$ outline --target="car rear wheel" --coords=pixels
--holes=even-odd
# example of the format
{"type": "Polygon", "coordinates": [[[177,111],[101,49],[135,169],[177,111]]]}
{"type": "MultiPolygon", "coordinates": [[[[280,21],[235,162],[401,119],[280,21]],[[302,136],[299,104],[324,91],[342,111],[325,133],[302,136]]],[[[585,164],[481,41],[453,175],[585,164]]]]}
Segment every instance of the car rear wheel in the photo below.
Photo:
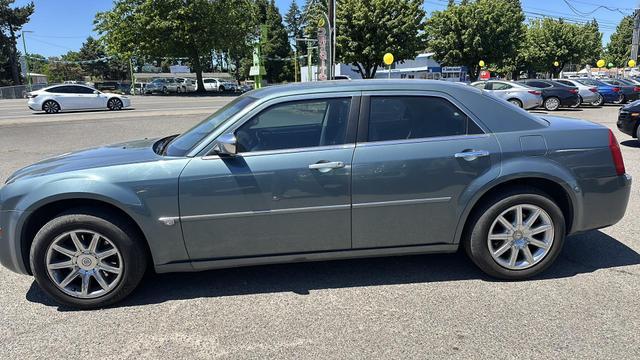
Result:
{"type": "Polygon", "coordinates": [[[518,107],[523,108],[523,103],[518,99],[509,99],[508,102],[518,107]]]}
{"type": "Polygon", "coordinates": [[[466,235],[464,246],[467,253],[474,263],[487,274],[497,278],[515,280],[523,279],[536,275],[548,268],[555,260],[561,251],[565,237],[565,220],[562,212],[556,203],[547,195],[533,188],[516,188],[492,198],[476,211],[466,235]]]}
{"type": "Polygon", "coordinates": [[[109,110],[116,111],[120,110],[123,108],[123,104],[121,100],[116,98],[113,98],[109,100],[107,105],[109,110]]]}
{"type": "Polygon", "coordinates": [[[553,111],[557,110],[560,106],[560,102],[559,98],[555,97],[548,97],[550,98],[545,99],[543,105],[545,109],[549,111],[553,111]]]}
{"type": "Polygon", "coordinates": [[[167,95],[169,92],[167,87],[163,87],[162,90],[162,94],[167,95]]]}
{"type": "Polygon", "coordinates": [[[62,305],[84,309],[103,307],[114,303],[124,298],[138,285],[144,274],[146,267],[146,255],[140,240],[135,236],[136,232],[129,224],[114,216],[88,211],[76,210],[62,215],[48,222],[36,235],[31,248],[30,261],[34,276],[39,286],[50,296],[62,305]]]}
{"type": "Polygon", "coordinates": [[[220,92],[224,92],[226,90],[224,86],[220,86],[219,89],[220,92]]]}
{"type": "Polygon", "coordinates": [[[605,102],[603,96],[600,94],[599,93],[597,99],[593,102],[592,103],[593,106],[602,106],[604,103],[605,102]]]}
{"type": "Polygon", "coordinates": [[[60,111],[60,107],[58,103],[52,100],[48,100],[44,102],[42,106],[42,110],[49,114],[57,113],[60,111]]]}
{"type": "Polygon", "coordinates": [[[578,96],[578,102],[576,104],[572,105],[571,104],[571,108],[577,108],[581,106],[583,102],[583,98],[579,95],[578,96]]]}
{"type": "Polygon", "coordinates": [[[615,104],[622,104],[626,102],[626,98],[624,94],[620,94],[619,98],[616,100],[612,102],[615,104]]]}

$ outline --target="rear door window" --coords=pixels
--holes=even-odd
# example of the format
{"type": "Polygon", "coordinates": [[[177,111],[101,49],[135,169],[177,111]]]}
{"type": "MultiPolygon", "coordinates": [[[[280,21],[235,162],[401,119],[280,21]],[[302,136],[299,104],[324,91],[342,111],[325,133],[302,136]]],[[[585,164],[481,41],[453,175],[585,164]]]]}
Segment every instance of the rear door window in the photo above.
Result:
{"type": "Polygon", "coordinates": [[[370,109],[368,129],[368,141],[380,141],[401,140],[462,135],[484,133],[477,124],[453,104],[444,98],[423,96],[373,96],[370,101],[370,109]]]}

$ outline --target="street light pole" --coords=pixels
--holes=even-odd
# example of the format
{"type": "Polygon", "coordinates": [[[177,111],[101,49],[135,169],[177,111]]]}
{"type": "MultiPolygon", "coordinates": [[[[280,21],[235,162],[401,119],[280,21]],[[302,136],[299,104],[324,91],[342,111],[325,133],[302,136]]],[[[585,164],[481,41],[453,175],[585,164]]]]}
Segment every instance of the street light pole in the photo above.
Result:
{"type": "Polygon", "coordinates": [[[29,67],[29,58],[27,50],[25,37],[25,33],[33,33],[33,31],[26,31],[22,30],[21,34],[23,45],[25,60],[25,71],[27,79],[29,91],[31,92],[32,90],[32,84],[29,67]]]}

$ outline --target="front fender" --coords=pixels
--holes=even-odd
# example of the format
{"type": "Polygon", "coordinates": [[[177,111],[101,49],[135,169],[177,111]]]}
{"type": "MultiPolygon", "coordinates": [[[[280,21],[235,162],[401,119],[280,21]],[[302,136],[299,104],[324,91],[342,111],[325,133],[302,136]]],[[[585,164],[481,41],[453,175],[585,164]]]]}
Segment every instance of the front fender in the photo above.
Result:
{"type": "Polygon", "coordinates": [[[14,249],[20,249],[19,242],[23,240],[21,235],[26,231],[25,225],[32,213],[46,205],[65,200],[94,200],[116,207],[129,216],[143,232],[152,255],[154,264],[159,265],[170,263],[189,261],[182,237],[180,226],[167,226],[157,220],[164,216],[175,216],[179,215],[178,202],[178,187],[177,176],[171,176],[153,182],[132,180],[124,181],[107,176],[92,175],[86,176],[82,175],[58,177],[45,180],[41,178],[21,180],[7,187],[7,205],[17,213],[21,214],[13,227],[12,241],[16,243],[14,249]]]}
{"type": "Polygon", "coordinates": [[[561,186],[569,197],[572,208],[572,224],[577,224],[578,220],[582,218],[582,204],[581,189],[577,180],[571,172],[557,163],[552,161],[545,157],[539,157],[517,158],[504,161],[501,165],[499,176],[488,179],[483,177],[476,179],[461,195],[459,199],[458,206],[461,210],[454,240],[456,243],[460,243],[465,225],[471,212],[483,196],[496,187],[511,181],[521,179],[542,179],[551,181],[561,186]]]}

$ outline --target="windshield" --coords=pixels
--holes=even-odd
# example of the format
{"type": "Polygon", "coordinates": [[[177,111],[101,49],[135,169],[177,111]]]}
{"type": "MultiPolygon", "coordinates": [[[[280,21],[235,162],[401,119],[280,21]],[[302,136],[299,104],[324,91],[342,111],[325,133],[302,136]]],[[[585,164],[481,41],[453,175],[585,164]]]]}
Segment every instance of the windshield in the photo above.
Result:
{"type": "Polygon", "coordinates": [[[169,143],[166,149],[166,155],[171,156],[184,156],[201,141],[224,122],[256,100],[254,97],[242,96],[237,98],[217,111],[211,116],[184,133],[177,137],[169,143]]]}

